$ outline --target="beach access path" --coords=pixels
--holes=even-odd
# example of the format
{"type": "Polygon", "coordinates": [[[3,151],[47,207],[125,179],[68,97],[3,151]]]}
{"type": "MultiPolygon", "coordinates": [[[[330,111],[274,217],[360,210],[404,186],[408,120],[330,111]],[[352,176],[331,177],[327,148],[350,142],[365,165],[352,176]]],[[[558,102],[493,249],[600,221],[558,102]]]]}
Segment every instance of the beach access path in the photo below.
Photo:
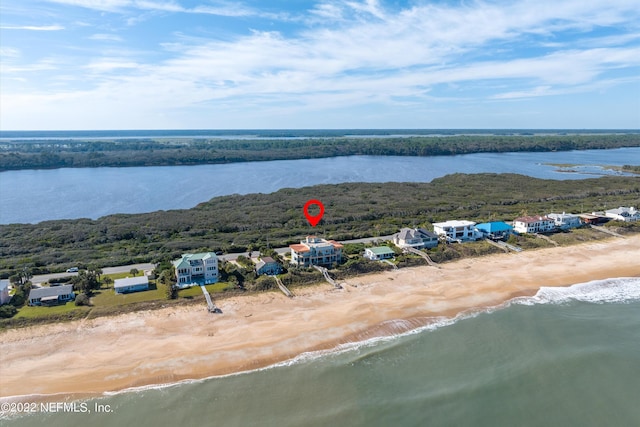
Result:
{"type": "Polygon", "coordinates": [[[77,397],[96,395],[104,392],[251,370],[287,360],[308,351],[330,350],[342,344],[395,334],[433,322],[436,317],[452,317],[464,311],[498,305],[514,297],[535,295],[541,286],[562,286],[615,277],[640,277],[640,234],[623,239],[615,238],[571,246],[498,254],[441,264],[440,270],[427,266],[415,267],[355,277],[346,281],[352,285],[336,291],[330,284],[295,288],[296,298],[291,299],[276,291],[217,300],[222,314],[212,315],[201,305],[167,308],[93,319],[7,330],[0,333],[1,382],[0,396],[63,393],[77,397]]]}

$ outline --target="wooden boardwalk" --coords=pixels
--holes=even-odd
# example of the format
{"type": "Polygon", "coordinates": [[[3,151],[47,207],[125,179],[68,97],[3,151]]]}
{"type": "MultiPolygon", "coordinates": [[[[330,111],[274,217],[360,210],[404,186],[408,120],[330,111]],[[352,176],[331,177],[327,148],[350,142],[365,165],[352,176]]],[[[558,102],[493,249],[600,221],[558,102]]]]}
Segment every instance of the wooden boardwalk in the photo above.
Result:
{"type": "Polygon", "coordinates": [[[314,265],[313,267],[322,273],[326,281],[332,285],[337,289],[342,289],[342,286],[333,280],[330,276],[327,269],[323,267],[314,265]]]}
{"type": "Polygon", "coordinates": [[[437,268],[441,267],[436,263],[424,252],[411,247],[406,247],[408,248],[403,248],[403,251],[412,253],[422,257],[429,265],[437,268]]]}
{"type": "Polygon", "coordinates": [[[621,238],[625,238],[625,237],[613,231],[601,226],[596,226],[592,224],[590,226],[591,228],[604,233],[617,237],[621,238]]]}
{"type": "Polygon", "coordinates": [[[271,275],[270,277],[274,278],[279,288],[287,297],[292,298],[294,295],[284,284],[276,275],[271,275]]]}
{"type": "Polygon", "coordinates": [[[201,285],[200,287],[205,297],[207,303],[208,309],[209,312],[214,313],[219,313],[222,311],[218,308],[217,308],[213,302],[209,293],[204,285],[201,285]]]}

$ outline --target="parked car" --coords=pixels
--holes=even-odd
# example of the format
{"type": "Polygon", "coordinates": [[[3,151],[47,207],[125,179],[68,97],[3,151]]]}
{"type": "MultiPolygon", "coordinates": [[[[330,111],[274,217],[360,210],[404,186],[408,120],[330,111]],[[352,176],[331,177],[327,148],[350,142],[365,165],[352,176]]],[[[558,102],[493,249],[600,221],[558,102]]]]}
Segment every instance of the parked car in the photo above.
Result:
{"type": "Polygon", "coordinates": [[[73,267],[68,269],[65,271],[68,273],[75,273],[79,271],[78,267],[73,267]]]}

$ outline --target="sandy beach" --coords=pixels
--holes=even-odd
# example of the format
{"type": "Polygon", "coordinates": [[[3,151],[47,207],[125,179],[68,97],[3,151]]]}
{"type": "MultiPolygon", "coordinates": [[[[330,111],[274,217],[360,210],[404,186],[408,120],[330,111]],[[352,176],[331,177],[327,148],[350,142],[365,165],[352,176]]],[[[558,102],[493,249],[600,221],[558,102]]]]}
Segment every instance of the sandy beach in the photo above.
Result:
{"type": "Polygon", "coordinates": [[[11,330],[0,333],[0,397],[59,393],[85,396],[140,386],[200,378],[254,369],[290,359],[304,352],[333,348],[338,345],[374,337],[399,333],[434,321],[434,317],[451,317],[465,310],[496,305],[520,295],[534,295],[541,286],[566,286],[587,281],[616,277],[640,276],[640,235],[622,239],[612,239],[573,246],[495,255],[443,264],[438,268],[424,266],[352,278],[341,291],[327,285],[321,285],[295,290],[296,298],[290,299],[277,292],[230,298],[217,301],[224,314],[208,314],[204,304],[133,313],[117,316],[11,330]]]}

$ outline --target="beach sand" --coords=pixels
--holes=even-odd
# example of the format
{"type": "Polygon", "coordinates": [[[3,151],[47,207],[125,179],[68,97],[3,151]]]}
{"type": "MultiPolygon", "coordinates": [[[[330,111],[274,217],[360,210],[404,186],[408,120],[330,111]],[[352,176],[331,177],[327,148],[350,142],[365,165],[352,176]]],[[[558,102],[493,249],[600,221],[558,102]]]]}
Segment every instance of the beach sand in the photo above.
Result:
{"type": "Polygon", "coordinates": [[[116,316],[10,330],[0,333],[0,396],[62,393],[77,396],[86,396],[140,386],[175,382],[255,369],[290,359],[304,352],[334,348],[338,345],[380,336],[396,334],[435,321],[434,317],[451,317],[466,310],[496,305],[520,295],[534,295],[541,286],[565,286],[604,278],[640,276],[640,235],[623,239],[612,239],[579,245],[488,256],[443,264],[438,268],[424,266],[351,278],[341,291],[328,285],[319,285],[295,290],[296,298],[290,299],[276,292],[230,298],[217,301],[224,314],[208,314],[205,304],[132,313],[116,316]]]}

